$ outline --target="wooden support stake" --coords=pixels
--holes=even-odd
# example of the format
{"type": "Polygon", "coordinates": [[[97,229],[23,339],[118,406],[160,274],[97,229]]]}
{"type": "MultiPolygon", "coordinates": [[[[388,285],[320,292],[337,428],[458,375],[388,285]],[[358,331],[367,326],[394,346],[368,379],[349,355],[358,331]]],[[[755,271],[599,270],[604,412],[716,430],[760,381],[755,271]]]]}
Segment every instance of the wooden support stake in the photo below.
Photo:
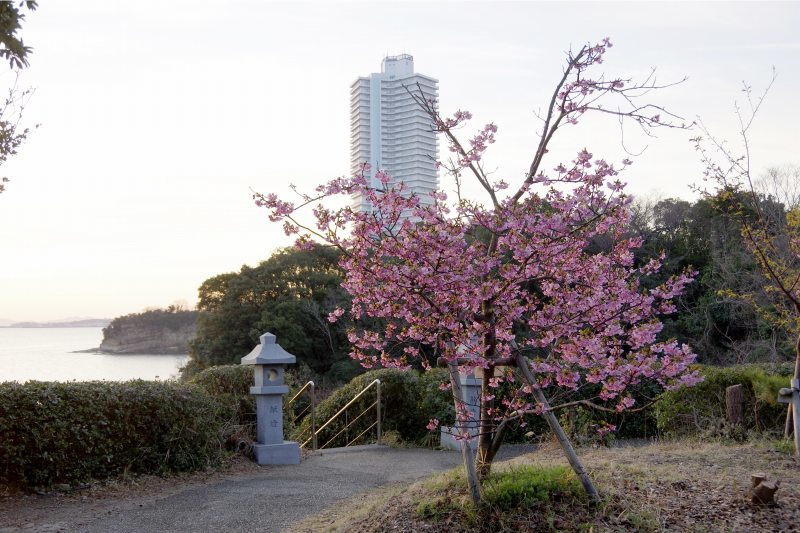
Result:
{"type": "Polygon", "coordinates": [[[540,389],[533,373],[524,356],[517,354],[516,359],[516,364],[525,380],[531,385],[535,400],[544,406],[543,416],[555,435],[576,475],[577,475],[591,501],[595,503],[599,502],[600,498],[598,493],[582,464],[571,443],[560,424],[557,418],[550,409],[549,403],[541,389],[540,389]]]}
{"type": "Polygon", "coordinates": [[[793,408],[791,403],[788,404],[786,419],[785,422],[784,438],[788,439],[792,436],[793,432],[793,408]]]}

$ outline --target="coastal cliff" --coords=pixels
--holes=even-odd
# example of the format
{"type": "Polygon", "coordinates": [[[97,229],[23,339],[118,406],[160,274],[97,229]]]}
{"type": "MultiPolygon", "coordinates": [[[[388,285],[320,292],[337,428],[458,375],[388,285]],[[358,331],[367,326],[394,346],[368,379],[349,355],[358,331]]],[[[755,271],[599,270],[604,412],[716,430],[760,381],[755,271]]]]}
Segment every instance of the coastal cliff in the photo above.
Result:
{"type": "Polygon", "coordinates": [[[188,343],[195,335],[197,327],[197,311],[187,311],[171,306],[166,309],[160,309],[131,314],[116,318],[103,330],[103,340],[99,348],[101,352],[112,354],[153,354],[176,355],[188,353],[188,343]]]}

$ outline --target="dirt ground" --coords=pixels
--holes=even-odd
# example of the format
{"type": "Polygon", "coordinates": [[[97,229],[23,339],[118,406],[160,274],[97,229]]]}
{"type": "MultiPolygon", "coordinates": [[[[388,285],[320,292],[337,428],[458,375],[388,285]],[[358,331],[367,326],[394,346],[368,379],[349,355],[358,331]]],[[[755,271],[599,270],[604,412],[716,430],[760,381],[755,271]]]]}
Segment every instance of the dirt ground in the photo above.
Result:
{"type": "MultiPolygon", "coordinates": [[[[604,504],[598,509],[571,509],[573,521],[555,521],[550,527],[567,530],[578,521],[592,531],[725,531],[746,532],[773,531],[800,531],[800,466],[790,455],[767,442],[734,445],[682,441],[678,442],[642,443],[614,448],[581,449],[579,453],[604,498],[604,504]],[[770,507],[752,505],[749,498],[750,475],[762,471],[771,480],[778,480],[782,483],[776,495],[777,505],[770,507]]],[[[56,515],[63,518],[62,524],[89,523],[108,515],[155,504],[186,489],[258,474],[262,468],[239,456],[223,470],[162,478],[147,476],[105,482],[43,494],[0,493],[0,531],[54,531],[69,530],[51,519],[56,515]]],[[[442,524],[423,520],[416,516],[415,510],[425,489],[421,483],[398,484],[358,495],[293,525],[292,531],[433,531],[442,529],[442,524]]],[[[546,443],[538,450],[499,464],[495,468],[506,468],[518,463],[566,464],[559,448],[546,443]]],[[[457,524],[449,524],[448,530],[459,531],[457,524]]],[[[539,530],[541,526],[531,526],[531,530],[539,530]]]]}
{"type": "MultiPolygon", "coordinates": [[[[531,521],[527,527],[511,520],[507,530],[540,530],[558,529],[570,531],[580,528],[591,531],[669,531],[800,532],[800,466],[790,455],[767,442],[735,445],[683,441],[679,442],[642,443],[614,448],[583,449],[579,452],[605,502],[595,509],[571,507],[556,509],[556,513],[570,513],[572,517],[556,517],[548,525],[531,521]],[[752,473],[765,473],[769,480],[779,480],[781,484],[776,496],[777,506],[754,506],[749,497],[752,473]]],[[[294,527],[294,531],[436,531],[446,527],[448,531],[481,530],[473,525],[465,528],[457,516],[445,516],[432,520],[419,518],[415,511],[421,500],[433,496],[423,482],[411,486],[389,489],[369,497],[363,496],[348,506],[339,506],[305,520],[294,527]]],[[[559,448],[547,443],[539,450],[495,466],[500,469],[516,464],[567,464],[559,448]]],[[[495,523],[488,531],[506,530],[495,523]]]]}

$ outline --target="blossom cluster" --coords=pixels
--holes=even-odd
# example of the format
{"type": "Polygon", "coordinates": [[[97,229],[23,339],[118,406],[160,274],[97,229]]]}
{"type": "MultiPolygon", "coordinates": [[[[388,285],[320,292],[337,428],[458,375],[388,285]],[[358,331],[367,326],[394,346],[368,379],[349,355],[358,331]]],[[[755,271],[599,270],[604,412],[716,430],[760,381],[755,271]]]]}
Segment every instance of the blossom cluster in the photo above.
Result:
{"type": "MultiPolygon", "coordinates": [[[[692,272],[677,276],[648,291],[639,284],[640,275],[657,272],[659,261],[635,266],[633,252],[641,243],[625,234],[631,214],[614,166],[582,150],[569,167],[559,166],[552,181],[540,176],[539,184],[552,185],[544,194],[529,193],[519,202],[506,201],[493,211],[465,203],[455,207],[456,216],[449,216],[445,194],[438,193],[429,207],[400,186],[389,187],[386,175],[378,177],[386,188],[372,189],[361,176],[338,188],[340,195],[357,188],[375,208],[371,213],[355,213],[347,207],[334,214],[320,208],[313,209],[318,228],[346,253],[342,265],[347,275],[343,286],[354,296],[349,313],[353,319],[378,318],[384,325],[380,328],[349,332],[354,355],[363,365],[405,368],[420,357],[420,345],[430,346],[449,361],[469,355],[474,367],[489,367],[494,360],[512,357],[516,349],[526,349],[541,388],[552,385],[574,390],[586,383],[600,385],[599,399],[614,400],[619,411],[634,405],[628,390],[645,379],[656,380],[667,388],[693,383],[699,378],[688,369],[695,357],[686,345],[655,340],[662,327],[657,316],[674,312],[674,299],[692,279],[692,272]],[[493,250],[485,239],[475,238],[476,227],[497,238],[493,250]],[[591,244],[601,237],[610,243],[604,251],[592,251],[591,244]],[[332,226],[346,222],[350,233],[335,232],[332,226]]],[[[290,213],[290,205],[269,196],[262,201],[276,220],[290,213]]],[[[521,394],[509,409],[536,409],[534,403],[521,394]]],[[[346,311],[338,308],[328,318],[337,321],[346,311]]],[[[495,388],[506,377],[497,376],[490,385],[495,388]]]]}

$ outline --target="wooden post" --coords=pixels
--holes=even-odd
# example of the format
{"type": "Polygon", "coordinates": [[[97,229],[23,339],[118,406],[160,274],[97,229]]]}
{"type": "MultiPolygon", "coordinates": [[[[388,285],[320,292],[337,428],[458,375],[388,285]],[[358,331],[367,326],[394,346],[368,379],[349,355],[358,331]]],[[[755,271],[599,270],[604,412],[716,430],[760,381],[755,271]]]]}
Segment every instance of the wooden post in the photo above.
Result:
{"type": "Polygon", "coordinates": [[[796,457],[800,460],[800,379],[796,378],[791,380],[792,396],[793,426],[794,433],[795,453],[796,457]]]}
{"type": "Polygon", "coordinates": [[[743,424],[744,407],[744,388],[742,384],[736,384],[726,388],[726,417],[728,422],[732,424],[741,425],[743,424]]]}
{"type": "Polygon", "coordinates": [[[800,380],[796,378],[792,378],[790,388],[780,388],[778,396],[778,402],[788,404],[784,436],[788,439],[790,435],[794,434],[795,454],[798,459],[800,459],[800,380]]]}

